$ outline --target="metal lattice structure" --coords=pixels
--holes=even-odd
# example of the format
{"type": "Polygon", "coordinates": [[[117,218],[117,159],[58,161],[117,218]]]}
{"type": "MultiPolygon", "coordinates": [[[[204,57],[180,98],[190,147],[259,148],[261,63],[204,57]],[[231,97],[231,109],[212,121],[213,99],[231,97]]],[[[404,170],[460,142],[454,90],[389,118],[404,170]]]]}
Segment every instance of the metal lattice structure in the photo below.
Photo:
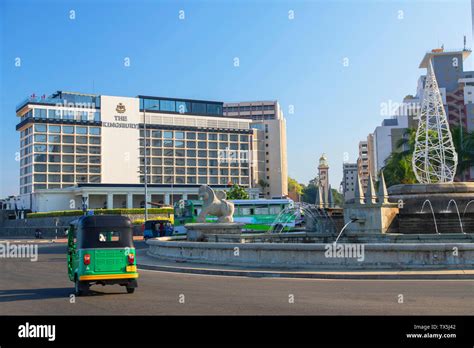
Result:
{"type": "Polygon", "coordinates": [[[453,182],[457,167],[458,157],[453,142],[442,99],[434,73],[431,61],[428,66],[420,117],[416,136],[415,149],[413,154],[412,163],[413,169],[418,182],[423,183],[440,183],[453,182]]]}

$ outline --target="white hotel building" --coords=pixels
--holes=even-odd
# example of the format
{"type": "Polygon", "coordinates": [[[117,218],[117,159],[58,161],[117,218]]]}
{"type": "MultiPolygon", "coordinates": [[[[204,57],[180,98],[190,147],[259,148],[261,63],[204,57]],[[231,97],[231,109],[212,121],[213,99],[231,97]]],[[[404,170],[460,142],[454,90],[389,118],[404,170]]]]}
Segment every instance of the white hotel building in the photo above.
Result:
{"type": "Polygon", "coordinates": [[[81,209],[83,202],[87,202],[88,208],[142,208],[145,203],[144,191],[145,169],[148,186],[148,197],[145,201],[160,204],[172,204],[180,199],[197,199],[198,187],[204,183],[218,189],[225,189],[234,183],[246,187],[252,198],[286,195],[286,132],[284,128],[278,130],[280,148],[273,146],[259,152],[258,146],[268,138],[268,126],[262,128],[262,122],[246,118],[225,117],[223,111],[225,105],[221,102],[141,96],[135,98],[99,95],[92,95],[58,91],[51,96],[42,98],[30,97],[18,105],[16,112],[21,121],[16,127],[20,134],[21,149],[20,164],[20,186],[19,207],[36,211],[46,211],[70,209],[81,209]],[[274,179],[269,183],[269,173],[266,169],[270,160],[278,166],[271,174],[274,179]],[[262,180],[271,186],[261,187],[262,180]],[[258,163],[268,163],[264,167],[258,163]]]}

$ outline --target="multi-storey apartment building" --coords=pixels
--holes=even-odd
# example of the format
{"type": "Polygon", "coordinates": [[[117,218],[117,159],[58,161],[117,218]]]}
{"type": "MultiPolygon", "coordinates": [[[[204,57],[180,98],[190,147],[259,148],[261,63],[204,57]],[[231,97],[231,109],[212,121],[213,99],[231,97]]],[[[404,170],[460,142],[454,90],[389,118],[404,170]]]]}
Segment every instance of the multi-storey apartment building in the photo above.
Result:
{"type": "MultiPolygon", "coordinates": [[[[17,127],[21,137],[20,182],[20,196],[24,207],[38,212],[59,209],[78,209],[85,201],[90,208],[102,208],[143,207],[146,202],[170,204],[182,198],[196,199],[198,187],[203,184],[224,189],[235,183],[244,186],[253,197],[258,197],[261,190],[257,184],[260,177],[259,162],[270,162],[274,152],[281,153],[277,143],[263,147],[263,151],[258,151],[259,145],[269,143],[267,136],[275,133],[274,124],[255,122],[251,119],[227,117],[223,114],[223,102],[139,96],[135,98],[58,92],[48,97],[30,97],[19,104],[16,111],[20,121],[17,127]],[[145,177],[148,184],[148,196],[144,198],[145,177]]],[[[286,173],[286,138],[281,135],[284,140],[285,159],[280,161],[280,171],[286,173]]],[[[269,180],[275,187],[279,182],[269,180]]],[[[283,192],[274,187],[275,192],[283,192]]]]}
{"type": "Polygon", "coordinates": [[[259,186],[262,187],[264,196],[269,198],[274,197],[280,197],[288,195],[287,181],[288,183],[287,161],[286,122],[279,104],[277,101],[256,101],[252,102],[224,103],[224,116],[231,118],[242,120],[251,120],[252,122],[250,127],[256,130],[257,135],[254,139],[254,148],[256,152],[255,175],[256,180],[259,186]]]}
{"type": "Polygon", "coordinates": [[[358,163],[343,163],[343,179],[341,184],[345,201],[355,198],[355,188],[358,172],[358,163]]]}

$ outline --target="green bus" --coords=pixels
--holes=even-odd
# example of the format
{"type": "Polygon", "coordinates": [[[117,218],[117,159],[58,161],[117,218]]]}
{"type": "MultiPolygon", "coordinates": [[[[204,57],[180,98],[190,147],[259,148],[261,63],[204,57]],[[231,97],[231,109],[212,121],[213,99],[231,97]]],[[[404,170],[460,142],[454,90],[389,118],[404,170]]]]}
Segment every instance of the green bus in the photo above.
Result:
{"type": "MultiPolygon", "coordinates": [[[[272,231],[276,232],[289,231],[302,222],[301,214],[298,214],[293,208],[295,203],[290,199],[257,199],[255,200],[229,200],[234,204],[235,210],[233,218],[235,222],[240,222],[244,223],[244,230],[250,232],[265,232],[272,231]]],[[[174,234],[186,234],[185,224],[196,222],[197,217],[201,211],[203,201],[197,200],[182,200],[174,204],[174,234]]],[[[217,217],[211,216],[206,217],[206,222],[217,222],[217,217]]]]}

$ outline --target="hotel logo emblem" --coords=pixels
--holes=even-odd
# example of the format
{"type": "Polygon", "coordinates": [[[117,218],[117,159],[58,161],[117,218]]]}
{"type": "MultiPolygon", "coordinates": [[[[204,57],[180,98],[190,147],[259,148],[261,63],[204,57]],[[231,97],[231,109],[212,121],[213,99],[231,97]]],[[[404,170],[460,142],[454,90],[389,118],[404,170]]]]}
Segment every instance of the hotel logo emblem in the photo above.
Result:
{"type": "Polygon", "coordinates": [[[116,108],[116,111],[119,113],[124,113],[126,110],[125,106],[121,103],[119,103],[116,108]]]}

